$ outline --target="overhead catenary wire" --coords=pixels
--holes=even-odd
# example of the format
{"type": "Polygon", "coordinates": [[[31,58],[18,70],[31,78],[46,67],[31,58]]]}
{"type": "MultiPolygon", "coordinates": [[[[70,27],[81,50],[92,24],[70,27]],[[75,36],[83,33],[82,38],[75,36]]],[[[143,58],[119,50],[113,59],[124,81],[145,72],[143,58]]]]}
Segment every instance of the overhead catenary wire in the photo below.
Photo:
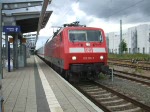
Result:
{"type": "MultiPolygon", "coordinates": [[[[134,8],[137,8],[138,10],[138,7],[143,7],[142,3],[143,5],[143,1],[144,3],[149,1],[145,0],[142,0],[130,3],[131,4],[114,12],[112,12],[113,8],[112,9],[112,4],[113,0],[111,0],[109,8],[110,10],[110,14],[107,16],[110,24],[113,18],[114,21],[118,21],[123,20],[124,25],[125,24],[130,24],[128,25],[132,24],[128,21],[131,20],[127,18],[129,14],[128,12],[127,14],[128,10],[133,11],[134,11],[134,8]],[[120,15],[118,17],[117,13],[118,14],[120,15]],[[115,19],[118,18],[120,20],[115,19]],[[121,14],[122,12],[122,16],[121,14]],[[117,17],[116,16],[117,14],[117,17]]],[[[132,13],[133,14],[129,16],[129,17],[133,17],[131,16],[134,14],[136,13],[132,13]]],[[[135,18],[134,17],[134,21],[139,19],[135,18]]],[[[133,22],[136,23],[138,22],[133,22]]],[[[144,17],[143,19],[145,19],[144,17]]]]}
{"type": "MultiPolygon", "coordinates": [[[[134,18],[133,22],[137,22],[139,20],[141,22],[148,22],[149,21],[150,17],[150,14],[144,17],[142,15],[135,18],[134,18]],[[148,20],[146,20],[147,18],[148,20]],[[149,17],[149,18],[148,19],[148,17],[149,17]]],[[[149,10],[149,7],[148,7],[146,8],[145,9],[145,10],[149,10]]],[[[127,16],[129,15],[127,15],[125,19],[127,19],[127,16]]],[[[143,7],[143,5],[139,6],[142,7],[143,7]]],[[[131,16],[130,15],[130,17],[131,17],[131,16]]]]}
{"type": "MultiPolygon", "coordinates": [[[[69,7],[62,16],[62,18],[66,18],[64,17],[71,11],[71,7],[69,7]]],[[[79,1],[80,0],[75,0],[77,1],[73,2],[77,4],[79,1]]],[[[70,1],[72,0],[68,0],[70,1]]],[[[58,26],[57,24],[56,26],[58,26]]]]}
{"type": "MultiPolygon", "coordinates": [[[[137,2],[133,4],[131,4],[131,5],[127,7],[117,11],[109,15],[108,18],[109,18],[119,13],[121,13],[126,10],[130,8],[132,8],[137,5],[143,2],[144,1],[146,0],[142,0],[137,2]]],[[[112,2],[112,1],[111,0],[111,2],[112,2]]]]}
{"type": "MultiPolygon", "coordinates": [[[[112,14],[108,15],[108,19],[109,18],[116,15],[117,14],[122,13],[126,10],[132,8],[133,8],[139,4],[145,1],[146,0],[141,0],[139,1],[138,1],[122,9],[118,9],[120,10],[113,12],[115,13],[110,13],[112,14]]],[[[71,11],[70,8],[67,10],[66,10],[63,16],[63,18],[71,11]]],[[[80,0],[76,0],[75,3],[78,3],[79,1],[80,0]]],[[[113,0],[110,1],[112,2],[113,0]]]]}

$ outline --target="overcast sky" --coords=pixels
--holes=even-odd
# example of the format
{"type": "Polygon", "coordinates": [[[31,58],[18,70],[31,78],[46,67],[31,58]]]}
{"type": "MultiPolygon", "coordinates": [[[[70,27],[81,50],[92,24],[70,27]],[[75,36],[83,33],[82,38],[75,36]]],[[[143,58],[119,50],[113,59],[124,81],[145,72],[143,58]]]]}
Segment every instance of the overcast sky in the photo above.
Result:
{"type": "Polygon", "coordinates": [[[51,4],[49,5],[48,10],[52,10],[53,12],[46,26],[43,30],[40,31],[40,37],[44,36],[48,36],[52,35],[53,30],[52,26],[61,26],[65,23],[70,23],[76,21],[80,21],[80,24],[84,24],[88,26],[97,27],[103,28],[106,33],[110,32],[119,31],[120,26],[119,23],[121,19],[123,24],[123,29],[127,29],[129,27],[134,26],[138,24],[148,23],[150,20],[150,0],[52,0],[51,4]]]}

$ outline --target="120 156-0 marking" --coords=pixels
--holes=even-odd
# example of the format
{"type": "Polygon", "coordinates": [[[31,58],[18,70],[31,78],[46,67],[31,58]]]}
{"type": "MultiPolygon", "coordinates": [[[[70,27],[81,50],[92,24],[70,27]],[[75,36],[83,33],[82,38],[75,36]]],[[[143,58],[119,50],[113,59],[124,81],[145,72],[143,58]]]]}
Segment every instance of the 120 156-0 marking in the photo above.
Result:
{"type": "Polygon", "coordinates": [[[93,60],[95,58],[93,57],[83,57],[83,60],[93,60]]]}

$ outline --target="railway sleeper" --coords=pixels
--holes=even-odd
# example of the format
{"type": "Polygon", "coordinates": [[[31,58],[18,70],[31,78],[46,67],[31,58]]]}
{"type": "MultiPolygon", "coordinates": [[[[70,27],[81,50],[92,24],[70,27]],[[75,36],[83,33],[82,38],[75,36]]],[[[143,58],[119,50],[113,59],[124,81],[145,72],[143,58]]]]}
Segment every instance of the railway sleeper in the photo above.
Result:
{"type": "Polygon", "coordinates": [[[118,99],[114,100],[106,102],[102,103],[104,102],[99,102],[106,106],[114,106],[118,105],[118,106],[127,104],[127,102],[123,99],[118,99]]]}
{"type": "Polygon", "coordinates": [[[117,104],[116,103],[111,105],[112,106],[106,106],[109,108],[124,108],[129,106],[133,104],[129,102],[122,104],[119,105],[117,104]]]}
{"type": "Polygon", "coordinates": [[[101,101],[102,104],[106,104],[115,103],[120,103],[126,101],[123,99],[118,99],[114,100],[116,99],[111,99],[111,101],[101,101]]]}
{"type": "Polygon", "coordinates": [[[83,88],[86,92],[95,92],[102,91],[102,90],[98,88],[92,88],[94,89],[90,88],[92,89],[89,88],[85,88],[87,89],[83,88]]]}
{"type": "Polygon", "coordinates": [[[94,88],[95,89],[99,87],[97,86],[88,85],[84,85],[79,87],[86,88],[90,88],[88,89],[92,88],[90,89],[94,88]]]}
{"type": "Polygon", "coordinates": [[[98,92],[94,93],[87,92],[87,93],[92,95],[95,96],[102,95],[103,97],[104,94],[108,94],[108,92],[100,92],[102,93],[98,92]]]}
{"type": "Polygon", "coordinates": [[[141,112],[142,111],[140,107],[135,107],[137,108],[130,109],[119,111],[114,111],[117,112],[141,112]]]}
{"type": "Polygon", "coordinates": [[[108,97],[112,95],[112,93],[110,93],[106,92],[108,93],[94,95],[91,94],[91,96],[93,96],[95,98],[108,97]]]}
{"type": "Polygon", "coordinates": [[[137,106],[132,105],[132,103],[127,103],[125,104],[112,106],[106,106],[112,111],[117,112],[121,111],[119,112],[125,112],[123,111],[129,112],[139,112],[137,111],[141,112],[143,112],[140,110],[143,110],[139,107],[135,107],[137,106]],[[136,111],[135,111],[135,110],[136,110],[136,111]]]}
{"type": "Polygon", "coordinates": [[[119,97],[115,95],[113,96],[108,97],[104,98],[106,97],[98,98],[98,100],[102,102],[103,101],[107,101],[115,99],[118,99],[119,97]]]}
{"type": "Polygon", "coordinates": [[[91,91],[87,92],[87,93],[95,95],[93,94],[103,94],[107,92],[106,90],[100,90],[102,91],[97,91],[95,92],[91,91]]]}

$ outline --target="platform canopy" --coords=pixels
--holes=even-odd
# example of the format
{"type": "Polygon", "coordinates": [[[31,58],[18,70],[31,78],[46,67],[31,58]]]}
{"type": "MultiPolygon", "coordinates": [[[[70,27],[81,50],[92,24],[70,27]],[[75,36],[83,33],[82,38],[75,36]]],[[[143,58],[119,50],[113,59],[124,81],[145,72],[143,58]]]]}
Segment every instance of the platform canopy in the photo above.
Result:
{"type": "MultiPolygon", "coordinates": [[[[0,3],[4,4],[2,6],[3,11],[4,10],[11,10],[19,8],[22,8],[25,7],[23,8],[28,7],[39,6],[43,4],[41,3],[45,0],[0,0],[0,3]]],[[[47,0],[50,2],[51,2],[51,0],[47,0]]]]}
{"type": "MultiPolygon", "coordinates": [[[[12,14],[12,18],[8,16],[3,16],[4,25],[8,25],[11,24],[7,21],[11,20],[10,21],[14,19],[13,17],[15,17],[15,20],[16,26],[20,26],[21,30],[21,34],[22,33],[34,32],[37,31],[38,27],[38,25],[40,17],[40,12],[36,11],[31,11],[33,12],[22,12],[20,13],[16,12],[12,14]]],[[[40,29],[44,28],[50,17],[52,13],[52,11],[47,11],[45,14],[40,26],[42,27],[40,29]]]]}
{"type": "Polygon", "coordinates": [[[38,31],[36,32],[39,33],[40,29],[44,28],[50,17],[52,13],[52,11],[46,11],[47,6],[51,3],[51,0],[2,0],[0,1],[3,5],[2,4],[3,22],[3,26],[8,25],[13,25],[20,26],[21,28],[21,33],[25,33],[38,31]],[[14,22],[15,20],[15,24],[14,22]]]}

